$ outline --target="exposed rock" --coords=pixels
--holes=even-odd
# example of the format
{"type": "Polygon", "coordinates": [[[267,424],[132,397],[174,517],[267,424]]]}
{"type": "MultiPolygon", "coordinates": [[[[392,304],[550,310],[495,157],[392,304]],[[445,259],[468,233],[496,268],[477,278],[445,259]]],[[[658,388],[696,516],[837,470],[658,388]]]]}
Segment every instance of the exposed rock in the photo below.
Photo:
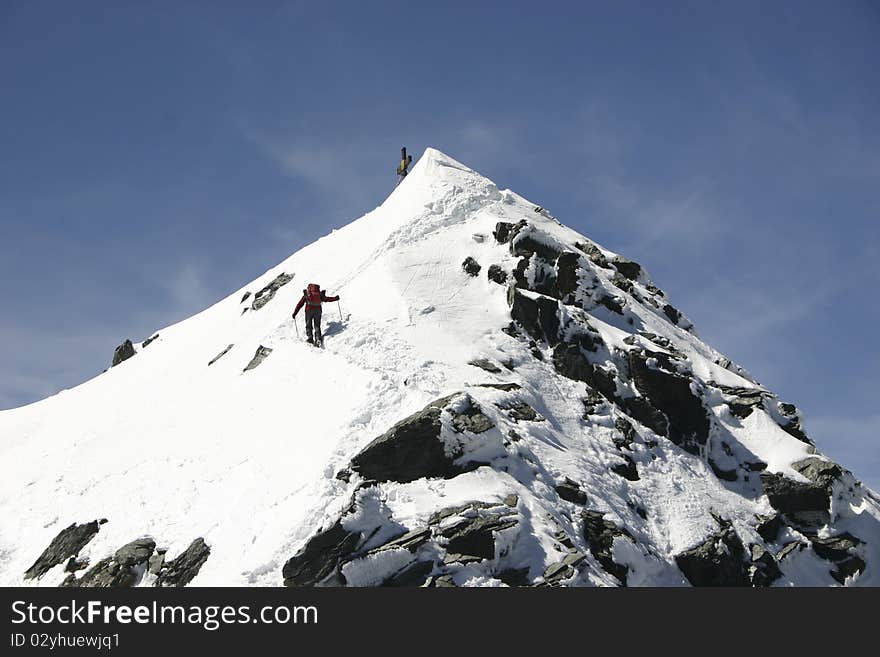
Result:
{"type": "Polygon", "coordinates": [[[805,544],[797,540],[786,543],[779,551],[776,556],[777,562],[781,562],[788,557],[792,553],[801,551],[805,546],[805,544]]]}
{"type": "Polygon", "coordinates": [[[113,355],[111,367],[115,366],[135,355],[135,351],[132,342],[127,338],[123,343],[116,348],[113,355]]]}
{"type": "Polygon", "coordinates": [[[516,383],[511,382],[509,383],[489,383],[477,384],[478,387],[492,388],[508,392],[518,390],[522,388],[522,386],[516,383]]]}
{"type": "Polygon", "coordinates": [[[579,484],[567,478],[565,481],[555,486],[555,490],[560,498],[569,502],[580,505],[585,505],[587,502],[587,495],[580,488],[579,484]]]}
{"type": "Polygon", "coordinates": [[[481,269],[481,267],[477,261],[473,257],[469,256],[462,262],[462,268],[469,276],[476,277],[481,269]]]}
{"type": "Polygon", "coordinates": [[[585,382],[591,387],[601,392],[606,399],[612,399],[616,397],[616,385],[613,376],[601,368],[589,362],[577,344],[561,343],[554,348],[553,355],[553,364],[556,371],[570,379],[585,382]]]}
{"type": "Polygon", "coordinates": [[[605,398],[592,388],[588,387],[587,390],[587,396],[582,399],[584,406],[584,412],[583,419],[588,420],[590,415],[595,414],[601,405],[602,406],[605,402],[605,398]]]}
{"type": "Polygon", "coordinates": [[[620,417],[615,419],[615,428],[619,433],[613,437],[613,442],[618,449],[632,449],[632,444],[637,434],[632,424],[624,418],[620,417]]]}
{"type": "Polygon", "coordinates": [[[159,337],[159,332],[151,337],[143,341],[142,345],[142,348],[145,348],[159,337]]]}
{"type": "Polygon", "coordinates": [[[692,393],[690,379],[675,373],[649,367],[645,356],[639,352],[629,351],[628,358],[631,373],[636,387],[647,397],[651,404],[665,415],[669,423],[668,436],[672,442],[693,453],[698,453],[700,446],[705,444],[708,438],[710,426],[707,414],[700,399],[692,393]]]}
{"type": "Polygon", "coordinates": [[[450,408],[448,411],[452,417],[452,426],[455,431],[459,433],[467,431],[476,434],[482,433],[494,427],[494,423],[482,412],[480,407],[468,395],[468,407],[461,413],[450,408]]]}
{"type": "Polygon", "coordinates": [[[427,542],[431,537],[432,533],[429,528],[425,527],[409,531],[388,541],[380,546],[370,551],[372,553],[390,549],[406,549],[414,553],[419,547],[427,542]]]}
{"type": "Polygon", "coordinates": [[[730,523],[725,522],[719,532],[709,537],[701,544],[676,556],[675,560],[679,568],[693,586],[749,586],[751,582],[747,565],[744,560],[745,550],[741,540],[730,523]]]}
{"type": "Polygon", "coordinates": [[[62,585],[85,588],[129,587],[136,584],[153,552],[156,543],[151,539],[145,537],[131,542],[116,551],[114,555],[101,560],[78,579],[68,577],[62,585]]]}
{"type": "Polygon", "coordinates": [[[507,243],[511,238],[513,236],[527,224],[524,220],[517,224],[513,224],[508,222],[497,222],[493,235],[498,243],[507,243]]]}
{"type": "Polygon", "coordinates": [[[250,291],[246,291],[242,298],[241,297],[240,303],[244,303],[251,295],[250,291]]]}
{"type": "Polygon", "coordinates": [[[468,362],[468,364],[485,370],[491,373],[499,374],[503,371],[489,360],[484,358],[480,358],[468,362]]]}
{"type": "Polygon", "coordinates": [[[823,485],[812,482],[806,483],[795,481],[780,474],[763,472],[760,476],[764,490],[772,507],[786,514],[796,514],[802,512],[826,512],[829,507],[830,497],[829,493],[823,485]]]}
{"type": "Polygon", "coordinates": [[[361,533],[347,531],[338,519],[331,527],[313,536],[297,554],[286,562],[282,570],[284,586],[315,586],[334,572],[346,558],[352,554],[361,538],[361,533]]]}
{"type": "Polygon", "coordinates": [[[544,340],[552,347],[559,343],[559,330],[558,301],[550,297],[540,296],[535,299],[530,297],[513,287],[508,287],[508,303],[511,309],[511,317],[515,320],[536,340],[544,340]]]}
{"type": "Polygon", "coordinates": [[[158,575],[164,566],[165,564],[165,556],[166,550],[162,549],[156,552],[153,556],[151,556],[148,562],[148,572],[154,575],[158,575]]]}
{"type": "Polygon", "coordinates": [[[508,276],[506,272],[497,264],[492,264],[489,268],[487,273],[488,279],[492,281],[502,285],[506,284],[508,276]]]}
{"type": "Polygon", "coordinates": [[[209,361],[208,366],[212,365],[231,350],[234,345],[230,344],[213,358],[209,361]]]}
{"type": "MultiPolygon", "coordinates": [[[[365,478],[380,482],[391,481],[405,483],[425,477],[451,478],[469,469],[453,464],[460,453],[447,454],[441,437],[441,413],[458,394],[434,401],[418,412],[400,421],[384,434],[376,438],[351,460],[351,469],[365,478]]],[[[476,433],[487,428],[488,419],[477,410],[472,415],[458,414],[453,416],[453,423],[460,432],[466,430],[476,433]]],[[[469,407],[473,411],[475,404],[469,407]]]]}
{"type": "Polygon", "coordinates": [[[628,293],[633,293],[633,285],[631,281],[617,272],[615,272],[611,279],[611,283],[620,289],[628,293]]]}
{"type": "Polygon", "coordinates": [[[617,270],[621,274],[628,279],[632,281],[638,280],[642,270],[641,266],[637,263],[618,256],[611,261],[611,263],[617,270]]]}
{"type": "Polygon", "coordinates": [[[851,551],[863,541],[846,532],[835,536],[824,538],[820,538],[817,536],[809,536],[812,547],[815,553],[822,558],[831,561],[841,561],[846,559],[851,556],[851,551]]]}
{"type": "Polygon", "coordinates": [[[775,515],[768,517],[763,517],[759,518],[760,522],[756,528],[757,533],[768,543],[775,542],[783,526],[784,526],[782,520],[779,515],[775,515]]]}
{"type": "Polygon", "coordinates": [[[497,507],[498,503],[494,503],[479,501],[471,501],[460,505],[444,508],[435,512],[429,517],[428,524],[433,525],[439,523],[447,518],[464,513],[477,513],[482,509],[487,509],[497,507]]]}
{"type": "Polygon", "coordinates": [[[88,567],[89,563],[88,559],[82,559],[80,560],[72,556],[68,561],[65,567],[65,572],[73,573],[77,571],[82,570],[88,567]]]}
{"type": "Polygon", "coordinates": [[[529,567],[513,569],[507,569],[496,573],[495,577],[510,587],[525,587],[530,586],[531,582],[529,578],[529,567]]]}
{"type": "Polygon", "coordinates": [[[632,458],[627,455],[623,454],[619,456],[625,461],[623,464],[616,464],[611,467],[612,471],[630,481],[637,481],[640,479],[636,465],[632,458]]]}
{"type": "Polygon", "coordinates": [[[133,541],[118,549],[113,556],[114,561],[122,567],[129,568],[147,562],[155,549],[155,541],[145,537],[133,541]]]}
{"type": "Polygon", "coordinates": [[[809,445],[814,446],[814,442],[809,438],[803,430],[799,420],[796,418],[785,424],[781,424],[780,427],[790,435],[799,440],[809,445]]]}
{"type": "Polygon", "coordinates": [[[864,571],[867,565],[863,559],[856,555],[852,555],[836,564],[836,568],[831,571],[831,576],[843,586],[846,582],[847,578],[860,573],[864,571]]]}
{"type": "Polygon", "coordinates": [[[515,283],[515,287],[523,289],[527,289],[530,287],[526,273],[530,263],[530,255],[529,257],[520,258],[512,273],[515,283]]]}
{"type": "Polygon", "coordinates": [[[579,283],[579,275],[578,275],[580,256],[574,252],[566,251],[560,254],[556,263],[556,295],[563,300],[578,289],[579,283]]]}
{"type": "Polygon", "coordinates": [[[515,508],[518,504],[519,499],[516,494],[510,494],[505,497],[503,501],[506,506],[515,508]]]}
{"type": "Polygon", "coordinates": [[[757,543],[750,546],[751,558],[751,564],[748,569],[749,577],[752,585],[756,587],[768,587],[782,575],[774,556],[757,543]]]}
{"type": "Polygon", "coordinates": [[[747,390],[747,392],[740,393],[735,400],[728,402],[728,407],[733,414],[742,419],[746,418],[752,413],[755,408],[763,409],[762,396],[761,391],[756,389],[747,390]]]}
{"type": "Polygon", "coordinates": [[[810,457],[805,459],[792,463],[792,468],[799,473],[812,482],[824,486],[830,496],[832,483],[842,476],[842,470],[838,465],[830,461],[815,457],[810,457]]]}
{"type": "Polygon", "coordinates": [[[710,467],[716,477],[724,481],[734,482],[738,480],[738,473],[736,469],[727,469],[721,468],[713,458],[710,456],[707,460],[710,467]]]}
{"type": "Polygon", "coordinates": [[[579,565],[587,557],[582,553],[576,551],[566,555],[561,561],[552,564],[546,568],[543,576],[545,585],[551,586],[555,586],[575,575],[575,567],[579,565]]]}
{"type": "Polygon", "coordinates": [[[522,256],[533,253],[548,261],[554,261],[560,256],[560,250],[554,246],[543,241],[540,237],[541,233],[532,227],[528,226],[520,230],[510,241],[510,251],[513,256],[522,256]]]}
{"type": "Polygon", "coordinates": [[[72,557],[76,557],[80,550],[99,532],[99,521],[95,520],[89,523],[78,525],[74,523],[59,532],[36,561],[24,574],[25,579],[39,578],[51,569],[72,557]]]}
{"type": "Polygon", "coordinates": [[[210,548],[200,536],[192,542],[183,553],[171,561],[167,563],[156,580],[155,585],[163,587],[179,587],[186,586],[198,573],[200,569],[210,555],[210,548]]]}
{"type": "Polygon", "coordinates": [[[444,530],[443,535],[449,539],[446,548],[448,553],[468,555],[482,559],[492,559],[495,555],[495,545],[494,532],[514,527],[517,523],[516,518],[493,516],[479,516],[456,524],[452,527],[444,530]]]}
{"type": "Polygon", "coordinates": [[[406,566],[384,581],[382,586],[401,587],[419,587],[424,585],[428,582],[430,575],[434,568],[434,561],[420,561],[416,560],[406,566]]]}
{"type": "Polygon", "coordinates": [[[593,264],[603,268],[610,268],[610,266],[607,259],[598,247],[591,243],[575,243],[576,248],[584,252],[593,264]]]}
{"type": "Polygon", "coordinates": [[[627,581],[628,567],[617,563],[613,560],[613,547],[614,539],[618,537],[624,537],[631,540],[630,534],[624,529],[619,528],[611,521],[605,520],[602,512],[590,510],[584,510],[581,515],[584,523],[583,534],[592,555],[600,564],[604,570],[614,576],[625,586],[627,581]]]}
{"type": "Polygon", "coordinates": [[[271,348],[260,345],[257,349],[253,358],[244,369],[244,373],[257,367],[270,355],[273,350],[271,348]]]}
{"type": "Polygon", "coordinates": [[[663,312],[667,317],[673,324],[678,325],[681,318],[681,313],[675,307],[670,304],[663,305],[663,312]]]}
{"type": "Polygon", "coordinates": [[[508,415],[514,422],[525,421],[541,421],[544,419],[529,405],[521,400],[503,404],[498,404],[498,407],[506,411],[508,415]]]}
{"type": "Polygon", "coordinates": [[[273,299],[278,289],[290,282],[294,278],[293,274],[287,274],[282,272],[267,285],[255,294],[251,306],[252,310],[258,310],[264,306],[273,299]]]}
{"type": "Polygon", "coordinates": [[[621,299],[604,294],[599,298],[598,303],[614,313],[623,314],[623,302],[621,299]]]}

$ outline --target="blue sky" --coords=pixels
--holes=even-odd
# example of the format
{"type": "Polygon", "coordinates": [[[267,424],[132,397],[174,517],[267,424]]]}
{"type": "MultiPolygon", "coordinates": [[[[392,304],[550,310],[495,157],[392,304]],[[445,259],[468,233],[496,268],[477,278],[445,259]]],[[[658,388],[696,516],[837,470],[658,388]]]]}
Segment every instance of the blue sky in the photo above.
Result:
{"type": "Polygon", "coordinates": [[[197,312],[321,235],[373,208],[391,191],[399,146],[417,154],[433,145],[552,211],[563,222],[643,264],[706,339],[807,414],[807,428],[823,450],[880,490],[880,351],[876,347],[880,193],[880,5],[875,2],[375,2],[52,2],[5,0],[0,9],[0,408],[18,407],[101,372],[121,339],[141,340],[163,326],[197,312]]]}

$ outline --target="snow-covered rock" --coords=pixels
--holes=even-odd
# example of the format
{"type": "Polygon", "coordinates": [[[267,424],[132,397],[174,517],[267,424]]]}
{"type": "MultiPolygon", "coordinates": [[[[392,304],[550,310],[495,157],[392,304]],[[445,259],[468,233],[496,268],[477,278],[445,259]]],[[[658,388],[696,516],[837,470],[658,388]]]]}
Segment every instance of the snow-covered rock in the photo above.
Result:
{"type": "Polygon", "coordinates": [[[759,385],[747,371],[701,341],[689,319],[671,304],[643,267],[563,226],[549,212],[430,148],[382,206],[313,243],[206,310],[159,333],[114,359],[114,367],[86,383],[29,406],[0,413],[0,585],[344,585],[357,586],[880,585],[880,504],[876,495],[815,450],[799,410],[759,385]],[[304,287],[313,281],[342,299],[325,307],[325,350],[299,340],[290,315],[304,287]]]}

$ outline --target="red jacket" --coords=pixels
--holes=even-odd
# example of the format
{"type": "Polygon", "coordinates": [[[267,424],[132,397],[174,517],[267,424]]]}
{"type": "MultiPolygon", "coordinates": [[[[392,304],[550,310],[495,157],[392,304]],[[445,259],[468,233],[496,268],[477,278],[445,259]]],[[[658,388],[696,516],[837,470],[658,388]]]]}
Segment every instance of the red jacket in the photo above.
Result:
{"type": "MultiPolygon", "coordinates": [[[[303,295],[296,306],[293,314],[294,318],[305,304],[307,308],[320,307],[320,304],[314,305],[307,301],[307,295],[305,291],[303,291],[303,295]]],[[[328,297],[325,290],[321,290],[320,295],[321,302],[331,302],[339,300],[339,296],[334,296],[328,297]]]]}

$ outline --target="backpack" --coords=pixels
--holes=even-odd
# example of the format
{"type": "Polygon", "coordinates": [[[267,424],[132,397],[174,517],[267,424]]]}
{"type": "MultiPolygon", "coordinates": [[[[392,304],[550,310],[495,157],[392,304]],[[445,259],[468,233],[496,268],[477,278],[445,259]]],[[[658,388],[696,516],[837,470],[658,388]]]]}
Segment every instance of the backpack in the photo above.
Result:
{"type": "Polygon", "coordinates": [[[309,284],[305,292],[306,300],[309,306],[314,307],[319,307],[321,304],[321,296],[319,284],[309,284]]]}

